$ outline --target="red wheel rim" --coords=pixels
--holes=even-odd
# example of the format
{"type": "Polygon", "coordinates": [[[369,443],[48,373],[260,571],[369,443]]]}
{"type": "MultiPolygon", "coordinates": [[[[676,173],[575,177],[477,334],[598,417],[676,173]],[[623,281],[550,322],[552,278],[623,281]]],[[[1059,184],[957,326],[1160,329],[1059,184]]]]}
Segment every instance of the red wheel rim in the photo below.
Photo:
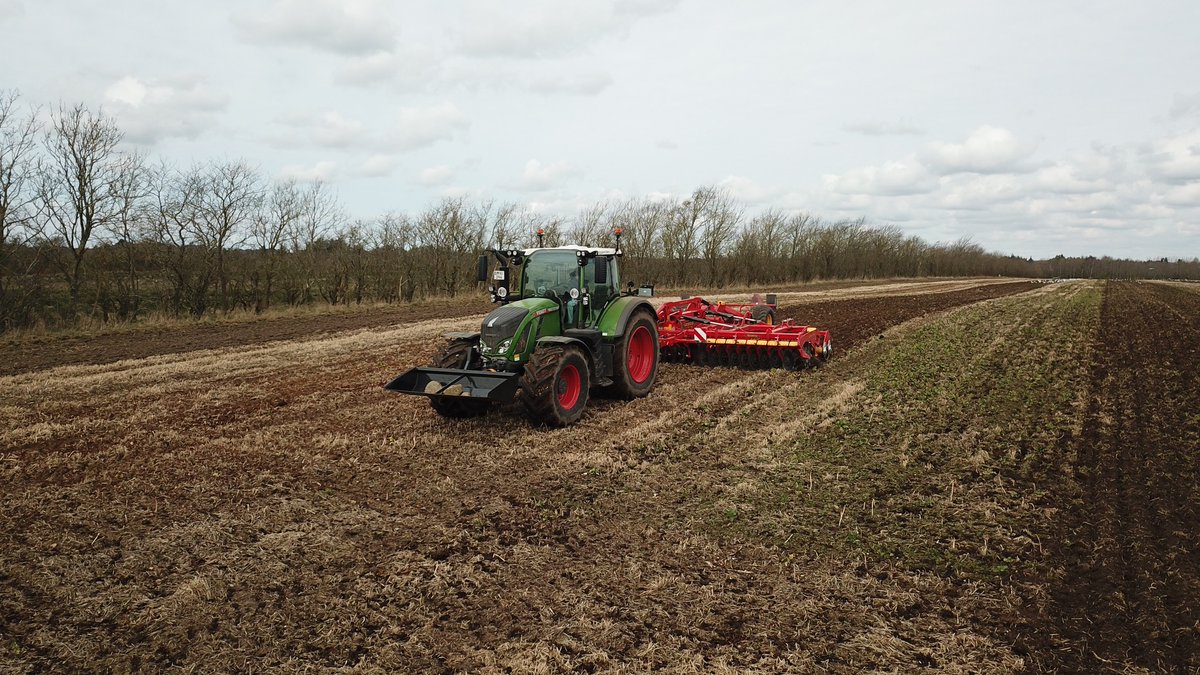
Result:
{"type": "Polygon", "coordinates": [[[560,406],[564,409],[570,410],[577,404],[582,388],[581,377],[577,368],[572,364],[566,364],[560,372],[556,387],[557,399],[560,406]]]}
{"type": "Polygon", "coordinates": [[[644,325],[636,327],[630,338],[627,353],[627,366],[630,377],[634,382],[639,384],[644,382],[650,377],[654,363],[654,341],[650,332],[644,325]]]}

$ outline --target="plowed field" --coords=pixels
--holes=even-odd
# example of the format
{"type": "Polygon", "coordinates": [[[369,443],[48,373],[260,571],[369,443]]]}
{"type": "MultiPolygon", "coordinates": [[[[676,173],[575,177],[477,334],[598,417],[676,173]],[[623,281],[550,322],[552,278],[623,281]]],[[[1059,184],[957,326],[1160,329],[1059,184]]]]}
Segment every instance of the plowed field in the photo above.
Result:
{"type": "Polygon", "coordinates": [[[1051,582],[1035,619],[1047,669],[1085,672],[1147,670],[1155,672],[1195,672],[1200,669],[1200,294],[1164,284],[1111,283],[1102,306],[1100,325],[1091,349],[1088,395],[1078,430],[1047,457],[1054,469],[1066,468],[1065,476],[1046,475],[1064,488],[1047,502],[1064,513],[1051,543],[1051,582]]]}
{"type": "MultiPolygon", "coordinates": [[[[502,411],[468,422],[439,419],[419,397],[398,397],[379,389],[396,372],[432,357],[443,332],[477,326],[479,316],[323,326],[321,336],[237,337],[196,349],[163,338],[163,349],[90,358],[73,352],[0,379],[0,669],[167,670],[610,671],[1008,670],[1072,665],[1058,653],[1094,640],[1070,619],[1080,607],[1061,599],[1072,584],[1101,591],[1106,576],[1073,567],[1081,553],[1054,543],[1095,522],[1081,509],[1090,484],[1052,467],[1109,461],[1073,451],[1111,409],[1080,396],[1097,378],[1098,333],[1140,304],[1196,329],[1195,295],[1132,284],[1163,304],[1118,303],[1090,284],[1038,286],[1021,282],[866,297],[845,294],[784,305],[785,313],[833,331],[837,354],[823,369],[798,373],[663,365],[655,392],[635,402],[597,400],[577,427],[539,430],[502,411]],[[1078,502],[1057,502],[1059,484],[1074,486],[1078,502]],[[1037,641],[1048,625],[1062,638],[1037,641]]],[[[1151,566],[1152,550],[1182,552],[1149,568],[1155,578],[1176,571],[1178,584],[1161,591],[1164,639],[1150,650],[1135,633],[1118,663],[1180,667],[1191,638],[1179,631],[1195,603],[1194,577],[1177,571],[1195,556],[1195,510],[1179,495],[1143,508],[1145,533],[1125,548],[1146,553],[1114,560],[1151,566]]],[[[1134,417],[1187,431],[1169,451],[1195,455],[1195,411],[1164,413],[1195,401],[1194,365],[1186,371],[1179,356],[1158,374],[1175,373],[1177,387],[1134,417]]],[[[1159,478],[1158,488],[1183,491],[1191,474],[1159,478]]],[[[1126,478],[1137,460],[1112,460],[1126,478]]],[[[1118,358],[1104,373],[1131,366],[1118,358]]],[[[1158,466],[1188,471],[1183,461],[1158,466]]]]}

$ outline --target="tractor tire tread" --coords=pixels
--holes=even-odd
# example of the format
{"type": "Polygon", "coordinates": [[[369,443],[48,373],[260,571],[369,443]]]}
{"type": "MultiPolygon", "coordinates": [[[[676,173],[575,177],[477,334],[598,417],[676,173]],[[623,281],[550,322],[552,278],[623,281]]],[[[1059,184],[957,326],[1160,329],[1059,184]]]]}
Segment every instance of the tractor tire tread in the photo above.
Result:
{"type": "Polygon", "coordinates": [[[541,426],[566,426],[576,421],[586,407],[589,385],[589,374],[587,370],[587,361],[578,348],[566,346],[539,346],[524,369],[519,381],[520,394],[519,399],[524,412],[531,423],[541,426]],[[568,416],[556,405],[555,394],[555,380],[562,362],[572,356],[577,356],[583,367],[581,396],[583,401],[578,414],[573,417],[568,416]]]}

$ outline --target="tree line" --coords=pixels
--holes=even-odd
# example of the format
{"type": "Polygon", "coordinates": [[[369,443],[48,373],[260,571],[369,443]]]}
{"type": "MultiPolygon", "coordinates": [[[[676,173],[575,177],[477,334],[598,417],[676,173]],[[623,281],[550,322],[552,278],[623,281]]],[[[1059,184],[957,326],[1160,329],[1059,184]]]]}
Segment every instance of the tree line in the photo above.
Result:
{"type": "Polygon", "coordinates": [[[595,204],[572,216],[541,213],[515,203],[447,197],[414,214],[394,210],[369,219],[352,219],[328,184],[270,179],[244,160],[220,161],[179,168],[122,146],[123,133],[114,119],[83,105],[61,106],[47,113],[21,106],[16,92],[0,92],[0,331],[37,325],[70,326],[86,316],[99,321],[134,321],[151,314],[198,317],[242,311],[264,312],[276,305],[392,303],[475,290],[473,259],[482,248],[528,248],[541,228],[548,247],[568,243],[613,247],[615,227],[623,229],[624,279],[676,288],[780,285],[822,279],[981,275],[1200,278],[1200,261],[1170,263],[1067,258],[1038,261],[989,253],[969,240],[934,245],[890,225],[871,225],[863,219],[830,221],[814,215],[769,208],[752,215],[724,190],[705,185],[682,199],[637,198],[595,204]]]}

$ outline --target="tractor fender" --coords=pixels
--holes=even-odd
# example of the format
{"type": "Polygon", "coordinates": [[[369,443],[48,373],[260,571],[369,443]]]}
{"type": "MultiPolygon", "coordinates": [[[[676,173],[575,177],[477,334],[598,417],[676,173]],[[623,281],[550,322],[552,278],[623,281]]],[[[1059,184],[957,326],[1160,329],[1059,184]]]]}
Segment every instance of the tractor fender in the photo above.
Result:
{"type": "Polygon", "coordinates": [[[606,308],[597,326],[602,332],[607,340],[611,340],[624,335],[632,314],[639,309],[643,308],[653,316],[657,316],[653,305],[643,298],[636,296],[625,296],[616,300],[606,308]]]}
{"type": "Polygon", "coordinates": [[[481,333],[477,331],[478,332],[452,332],[444,333],[442,336],[449,340],[468,340],[477,342],[480,337],[481,333]]]}
{"type": "Polygon", "coordinates": [[[590,346],[582,340],[576,338],[558,335],[546,336],[537,339],[536,343],[538,347],[549,345],[576,345],[580,347],[588,362],[589,370],[591,371],[593,381],[597,380],[597,366],[595,356],[590,346]]]}

